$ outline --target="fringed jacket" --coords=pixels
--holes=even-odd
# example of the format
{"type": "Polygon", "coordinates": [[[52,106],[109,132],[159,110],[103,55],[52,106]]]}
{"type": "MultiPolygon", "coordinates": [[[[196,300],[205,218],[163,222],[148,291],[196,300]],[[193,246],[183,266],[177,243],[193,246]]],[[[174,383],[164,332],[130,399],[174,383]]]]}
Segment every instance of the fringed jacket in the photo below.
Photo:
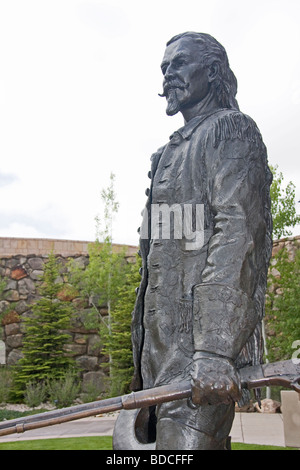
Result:
{"type": "Polygon", "coordinates": [[[208,115],[195,117],[170,137],[170,142],[151,157],[151,186],[147,192],[148,198],[145,209],[140,242],[140,252],[142,259],[142,276],[132,320],[132,337],[135,373],[131,389],[136,390],[181,380],[189,375],[194,351],[211,352],[232,359],[238,367],[262,362],[263,351],[261,325],[264,312],[264,301],[268,266],[272,248],[271,233],[272,227],[269,190],[272,179],[267,163],[267,153],[259,131],[254,121],[237,110],[223,109],[208,115]],[[172,239],[156,238],[153,233],[152,208],[162,205],[201,205],[203,209],[203,243],[194,249],[189,246],[190,239],[177,237],[172,239]]]}

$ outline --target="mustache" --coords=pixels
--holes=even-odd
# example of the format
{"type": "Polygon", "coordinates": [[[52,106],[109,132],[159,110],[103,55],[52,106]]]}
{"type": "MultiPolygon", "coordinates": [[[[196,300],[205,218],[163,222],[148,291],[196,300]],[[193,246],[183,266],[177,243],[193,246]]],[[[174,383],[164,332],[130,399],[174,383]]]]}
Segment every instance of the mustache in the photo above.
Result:
{"type": "Polygon", "coordinates": [[[188,83],[184,83],[178,80],[167,80],[163,85],[163,93],[161,94],[157,94],[161,97],[167,97],[170,89],[177,88],[181,90],[183,90],[189,88],[190,84],[188,83]]]}

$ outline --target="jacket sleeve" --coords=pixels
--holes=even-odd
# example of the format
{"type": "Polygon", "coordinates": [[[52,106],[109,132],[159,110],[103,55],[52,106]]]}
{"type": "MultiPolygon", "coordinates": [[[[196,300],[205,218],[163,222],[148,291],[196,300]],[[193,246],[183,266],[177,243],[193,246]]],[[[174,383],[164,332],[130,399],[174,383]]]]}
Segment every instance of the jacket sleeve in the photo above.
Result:
{"type": "Polygon", "coordinates": [[[265,265],[261,258],[266,243],[267,225],[265,193],[268,186],[268,178],[266,160],[266,150],[254,121],[240,113],[235,115],[227,116],[220,119],[209,132],[207,140],[207,159],[209,195],[209,210],[213,217],[213,233],[208,244],[208,254],[205,267],[202,273],[202,282],[194,287],[194,334],[195,350],[213,353],[235,360],[253,331],[261,315],[256,303],[256,294],[265,265]]]}

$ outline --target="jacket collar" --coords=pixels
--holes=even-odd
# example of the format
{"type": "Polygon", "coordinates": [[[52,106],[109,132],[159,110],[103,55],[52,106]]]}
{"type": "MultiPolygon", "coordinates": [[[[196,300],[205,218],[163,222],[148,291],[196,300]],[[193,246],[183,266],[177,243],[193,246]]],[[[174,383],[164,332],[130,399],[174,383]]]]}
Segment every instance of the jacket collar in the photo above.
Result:
{"type": "MultiPolygon", "coordinates": [[[[197,116],[192,119],[184,126],[177,130],[177,133],[179,133],[182,138],[186,140],[189,140],[192,134],[195,130],[198,125],[203,121],[203,116],[197,116]]],[[[176,133],[176,132],[174,133],[175,135],[176,133]]]]}
{"type": "Polygon", "coordinates": [[[175,136],[179,134],[182,139],[188,140],[192,137],[191,136],[197,127],[206,119],[214,114],[224,111],[224,109],[219,109],[211,113],[198,116],[197,116],[190,120],[187,124],[176,131],[170,136],[170,140],[174,138],[175,136]]]}

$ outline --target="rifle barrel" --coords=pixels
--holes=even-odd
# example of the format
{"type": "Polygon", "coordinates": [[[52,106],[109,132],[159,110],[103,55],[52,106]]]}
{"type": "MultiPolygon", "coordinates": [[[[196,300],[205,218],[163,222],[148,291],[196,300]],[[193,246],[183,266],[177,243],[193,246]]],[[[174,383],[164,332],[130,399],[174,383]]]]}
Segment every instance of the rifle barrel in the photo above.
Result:
{"type": "Polygon", "coordinates": [[[28,417],[10,420],[0,423],[0,436],[16,433],[21,433],[30,430],[62,423],[100,414],[120,410],[122,409],[122,397],[116,397],[90,403],[68,407],[43,413],[36,414],[28,417]]]}
{"type": "Polygon", "coordinates": [[[161,403],[191,396],[191,388],[189,382],[184,382],[180,384],[174,384],[158,387],[152,389],[135,392],[123,396],[96,401],[90,403],[74,406],[37,414],[30,416],[7,421],[0,423],[0,436],[16,433],[21,433],[26,431],[71,421],[83,418],[125,409],[132,409],[141,408],[161,403]]]}
{"type": "MultiPolygon", "coordinates": [[[[101,400],[85,404],[73,406],[61,409],[12,420],[5,421],[0,423],[0,436],[11,434],[62,423],[96,415],[126,409],[132,409],[148,407],[157,404],[191,397],[192,393],[190,380],[184,382],[161,386],[147,390],[143,390],[118,397],[101,400]]],[[[300,394],[300,364],[296,364],[291,360],[246,367],[240,370],[241,383],[243,388],[257,388],[265,386],[282,385],[295,390],[300,394]]]]}

